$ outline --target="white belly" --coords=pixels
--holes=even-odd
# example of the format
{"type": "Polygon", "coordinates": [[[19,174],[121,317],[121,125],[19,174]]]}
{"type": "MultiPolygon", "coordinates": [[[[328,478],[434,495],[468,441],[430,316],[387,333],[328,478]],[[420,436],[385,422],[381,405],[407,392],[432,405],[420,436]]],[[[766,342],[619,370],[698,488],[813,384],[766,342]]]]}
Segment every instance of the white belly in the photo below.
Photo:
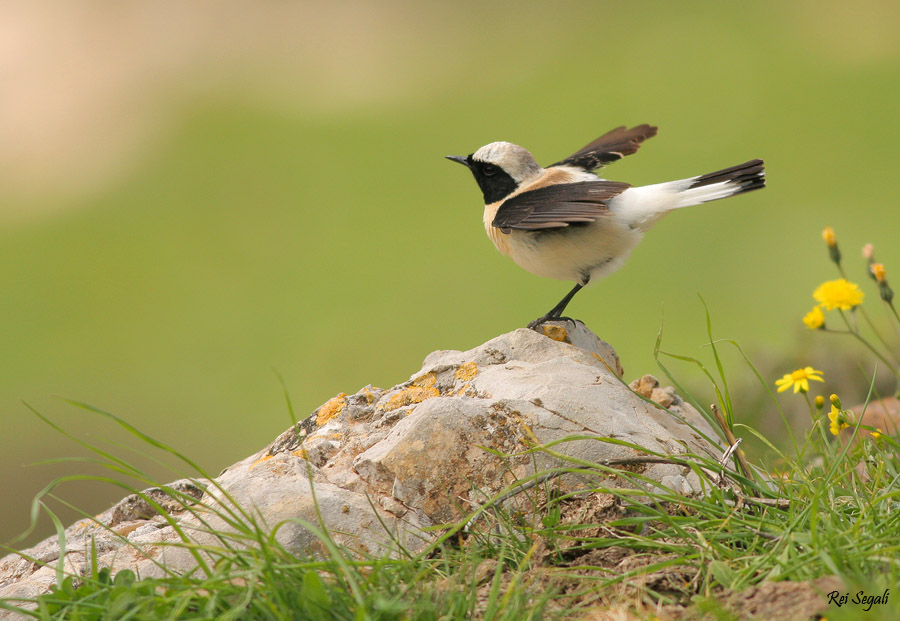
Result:
{"type": "Polygon", "coordinates": [[[540,276],[585,284],[587,280],[595,281],[619,268],[642,237],[641,232],[618,223],[611,219],[605,218],[585,226],[572,226],[541,231],[529,231],[513,230],[508,236],[494,228],[495,245],[523,269],[540,276]]]}

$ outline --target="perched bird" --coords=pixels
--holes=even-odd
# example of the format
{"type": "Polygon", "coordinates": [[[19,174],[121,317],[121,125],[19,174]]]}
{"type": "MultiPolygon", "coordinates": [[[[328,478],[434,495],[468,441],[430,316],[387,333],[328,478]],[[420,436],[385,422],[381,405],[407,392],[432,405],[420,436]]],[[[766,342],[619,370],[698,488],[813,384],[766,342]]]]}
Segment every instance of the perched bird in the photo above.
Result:
{"type": "Polygon", "coordinates": [[[574,288],[550,311],[527,325],[532,329],[549,320],[560,319],[565,308],[580,289],[619,268],[644,235],[660,218],[671,210],[728,197],[765,187],[764,163],[759,159],[707,174],[659,184],[636,187],[626,183],[601,179],[592,171],[637,151],[643,141],[656,135],[657,127],[644,124],[631,128],[619,127],[601,136],[570,156],[545,168],[541,167],[529,151],[510,142],[493,142],[466,156],[446,156],[470,169],[484,196],[484,225],[488,235],[498,250],[526,270],[540,276],[576,282],[574,288]]]}

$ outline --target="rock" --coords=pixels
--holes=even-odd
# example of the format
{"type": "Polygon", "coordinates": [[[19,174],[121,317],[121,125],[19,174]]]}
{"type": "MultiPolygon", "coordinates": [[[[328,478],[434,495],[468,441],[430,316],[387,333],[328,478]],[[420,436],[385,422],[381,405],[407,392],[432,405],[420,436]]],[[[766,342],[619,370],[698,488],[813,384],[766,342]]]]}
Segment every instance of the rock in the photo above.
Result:
{"type": "MultiPolygon", "coordinates": [[[[523,455],[530,448],[576,435],[588,438],[557,444],[553,450],[590,463],[643,455],[630,447],[589,438],[608,438],[638,445],[656,453],[679,455],[687,452],[719,457],[723,450],[704,439],[717,437],[699,413],[649,375],[630,387],[622,381],[619,360],[612,348],[579,323],[558,322],[544,326],[546,336],[524,328],[499,336],[469,351],[434,351],[410,380],[386,390],[368,386],[351,395],[338,394],[263,450],[227,468],[215,481],[184,481],[173,484],[182,503],[174,503],[158,490],[127,498],[93,520],[83,520],[67,529],[66,569],[76,574],[90,568],[90,541],[93,536],[101,567],[130,568],[142,577],[161,575],[160,563],[175,571],[189,571],[197,562],[183,547],[164,545],[180,541],[173,522],[201,544],[213,539],[202,531],[195,510],[206,507],[230,507],[233,500],[271,528],[280,523],[276,537],[295,553],[325,553],[324,545],[302,522],[325,528],[338,543],[358,552],[382,554],[395,549],[397,542],[413,552],[427,545],[437,535],[422,529],[456,520],[536,470],[560,465],[560,459],[539,451],[523,455]],[[158,515],[154,503],[170,513],[158,515]]],[[[53,585],[60,549],[54,537],[33,548],[0,560],[0,597],[36,597],[53,585]]],[[[669,463],[628,467],[683,494],[698,494],[702,487],[693,471],[669,463]]],[[[555,484],[573,490],[584,483],[572,474],[557,478],[555,484]]],[[[207,511],[202,514],[214,528],[228,530],[224,521],[207,511]]],[[[612,478],[607,486],[634,485],[621,478],[612,478]]]]}
{"type": "MultiPolygon", "coordinates": [[[[850,408],[858,417],[862,417],[862,424],[878,429],[887,434],[896,435],[900,432],[900,401],[895,397],[889,397],[860,404],[850,408]]],[[[862,431],[860,435],[868,436],[868,432],[862,431]]]]}
{"type": "Polygon", "coordinates": [[[664,408],[667,408],[680,400],[675,392],[674,387],[660,387],[659,382],[653,375],[644,375],[643,377],[630,383],[629,386],[636,393],[657,403],[664,408]]]}

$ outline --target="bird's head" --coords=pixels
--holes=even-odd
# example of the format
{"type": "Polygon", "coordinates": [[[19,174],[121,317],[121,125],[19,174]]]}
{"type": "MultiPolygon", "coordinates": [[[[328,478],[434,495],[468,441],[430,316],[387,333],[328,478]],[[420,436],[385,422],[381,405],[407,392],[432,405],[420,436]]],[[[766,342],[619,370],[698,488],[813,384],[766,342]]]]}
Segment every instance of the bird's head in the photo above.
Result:
{"type": "Polygon", "coordinates": [[[493,142],[466,156],[445,156],[449,159],[464,165],[470,169],[484,195],[485,204],[490,204],[501,200],[513,192],[524,182],[540,174],[543,170],[528,150],[520,146],[507,142],[493,142]]]}

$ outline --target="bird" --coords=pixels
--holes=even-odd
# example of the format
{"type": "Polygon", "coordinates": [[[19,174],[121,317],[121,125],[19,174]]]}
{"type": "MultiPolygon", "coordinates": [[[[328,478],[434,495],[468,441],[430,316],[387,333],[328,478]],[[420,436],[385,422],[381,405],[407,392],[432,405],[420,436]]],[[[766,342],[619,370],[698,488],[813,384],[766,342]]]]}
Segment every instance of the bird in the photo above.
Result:
{"type": "Polygon", "coordinates": [[[601,178],[594,171],[637,151],[645,140],[657,135],[658,127],[646,124],[629,128],[620,126],[602,135],[568,157],[545,168],[539,165],[530,151],[510,142],[492,142],[465,156],[450,155],[445,157],[469,168],[484,196],[483,223],[488,236],[498,250],[524,269],[539,276],[575,282],[574,287],[549,311],[526,326],[533,329],[548,321],[572,319],[563,316],[566,307],[581,289],[620,268],[648,230],[669,211],[728,197],[766,187],[764,160],[756,159],[707,174],[652,185],[638,186],[601,178]]]}

